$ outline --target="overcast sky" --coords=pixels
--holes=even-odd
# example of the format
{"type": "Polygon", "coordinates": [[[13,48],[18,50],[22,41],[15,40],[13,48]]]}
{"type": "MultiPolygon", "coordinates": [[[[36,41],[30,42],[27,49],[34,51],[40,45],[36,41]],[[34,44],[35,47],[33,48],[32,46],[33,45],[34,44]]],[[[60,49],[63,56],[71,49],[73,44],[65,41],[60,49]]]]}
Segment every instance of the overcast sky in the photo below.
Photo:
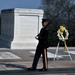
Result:
{"type": "Polygon", "coordinates": [[[31,8],[35,9],[40,7],[41,5],[41,0],[0,0],[0,10],[13,8],[31,8]]]}

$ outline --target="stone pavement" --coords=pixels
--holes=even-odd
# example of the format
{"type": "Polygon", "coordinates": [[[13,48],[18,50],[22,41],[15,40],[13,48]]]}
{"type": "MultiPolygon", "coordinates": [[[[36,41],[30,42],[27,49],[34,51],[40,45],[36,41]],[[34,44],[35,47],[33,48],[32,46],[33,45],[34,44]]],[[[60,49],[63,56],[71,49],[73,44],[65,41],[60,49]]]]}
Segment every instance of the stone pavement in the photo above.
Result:
{"type": "MultiPolygon", "coordinates": [[[[48,71],[44,72],[39,72],[38,70],[36,71],[31,71],[33,72],[27,71],[26,70],[27,67],[31,67],[33,61],[34,55],[31,53],[29,52],[34,51],[36,50],[18,50],[4,49],[0,49],[0,75],[75,75],[75,60],[73,59],[72,62],[69,58],[68,60],[68,56],[67,58],[62,58],[64,59],[61,58],[55,61],[54,62],[52,58],[48,58],[48,69],[49,67],[48,71]]],[[[40,58],[37,68],[38,69],[42,68],[42,62],[41,58],[40,58]]],[[[53,50],[52,51],[50,50],[48,51],[52,52],[53,50]]],[[[75,57],[72,55],[73,58],[75,57]]]]}

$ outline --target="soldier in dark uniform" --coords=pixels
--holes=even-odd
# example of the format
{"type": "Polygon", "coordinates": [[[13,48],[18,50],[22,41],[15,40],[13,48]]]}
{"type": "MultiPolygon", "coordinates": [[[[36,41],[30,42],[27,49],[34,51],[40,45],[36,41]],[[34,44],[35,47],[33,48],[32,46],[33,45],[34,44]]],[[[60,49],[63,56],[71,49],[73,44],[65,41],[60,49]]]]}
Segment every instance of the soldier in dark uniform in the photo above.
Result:
{"type": "Polygon", "coordinates": [[[42,53],[43,64],[43,68],[38,70],[41,71],[47,71],[48,67],[48,63],[47,54],[47,49],[48,47],[47,40],[49,32],[49,29],[48,31],[47,27],[49,23],[49,20],[47,19],[42,19],[42,23],[43,27],[40,32],[36,37],[37,40],[38,38],[39,42],[37,46],[36,51],[34,58],[33,63],[31,68],[27,68],[28,71],[35,71],[38,63],[38,61],[42,53]]]}

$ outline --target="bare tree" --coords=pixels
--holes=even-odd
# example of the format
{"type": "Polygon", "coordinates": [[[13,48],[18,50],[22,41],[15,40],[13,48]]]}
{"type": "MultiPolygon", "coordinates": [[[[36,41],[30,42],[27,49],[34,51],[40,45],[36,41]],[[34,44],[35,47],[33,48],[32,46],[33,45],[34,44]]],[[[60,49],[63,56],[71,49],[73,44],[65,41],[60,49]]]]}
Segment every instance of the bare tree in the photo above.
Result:
{"type": "Polygon", "coordinates": [[[65,25],[65,27],[69,30],[70,36],[69,35],[69,40],[67,41],[69,46],[74,46],[75,44],[75,40],[74,42],[75,38],[75,32],[74,34],[75,30],[75,24],[74,26],[75,22],[75,4],[71,1],[73,0],[42,0],[42,9],[44,10],[44,14],[46,18],[49,18],[51,22],[49,27],[51,34],[51,39],[50,37],[51,43],[52,46],[56,46],[57,42],[58,42],[57,35],[57,31],[60,25],[65,25]]]}

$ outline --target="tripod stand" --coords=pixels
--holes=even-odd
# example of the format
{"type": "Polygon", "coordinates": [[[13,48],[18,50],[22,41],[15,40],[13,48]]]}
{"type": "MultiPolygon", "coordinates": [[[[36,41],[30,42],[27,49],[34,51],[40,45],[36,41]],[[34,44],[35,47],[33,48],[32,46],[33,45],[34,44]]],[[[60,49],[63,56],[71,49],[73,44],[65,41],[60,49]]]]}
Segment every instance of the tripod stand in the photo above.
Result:
{"type": "MultiPolygon", "coordinates": [[[[59,50],[60,40],[57,45],[57,46],[54,57],[54,62],[56,58],[57,60],[58,58],[58,52],[59,50]]],[[[72,58],[69,52],[69,50],[66,50],[68,54],[69,55],[60,55],[63,56],[69,56],[70,60],[72,60],[72,58]]]]}

